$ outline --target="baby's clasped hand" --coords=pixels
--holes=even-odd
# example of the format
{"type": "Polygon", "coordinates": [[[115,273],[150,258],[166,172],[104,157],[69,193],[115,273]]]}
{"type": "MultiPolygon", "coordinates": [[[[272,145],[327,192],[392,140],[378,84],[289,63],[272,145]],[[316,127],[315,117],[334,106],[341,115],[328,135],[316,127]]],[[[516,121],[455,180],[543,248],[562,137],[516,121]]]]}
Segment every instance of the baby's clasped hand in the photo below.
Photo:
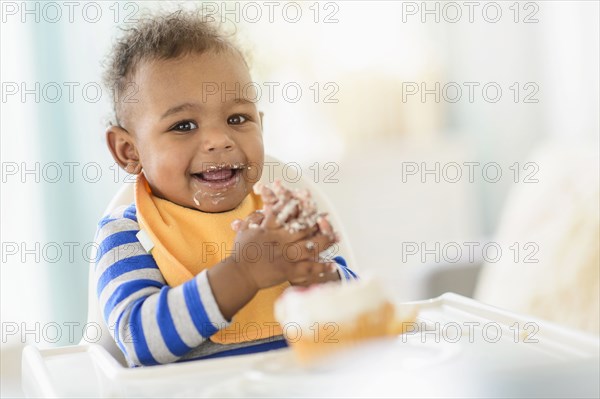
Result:
{"type": "Polygon", "coordinates": [[[319,254],[337,242],[338,238],[327,218],[327,214],[318,214],[315,204],[307,190],[298,190],[292,191],[284,187],[280,182],[276,181],[272,189],[259,183],[254,190],[261,195],[264,206],[263,211],[256,211],[243,220],[236,219],[231,226],[237,233],[235,240],[241,259],[241,264],[248,279],[256,289],[267,288],[288,281],[295,285],[307,285],[340,279],[335,263],[320,259],[319,254]]]}

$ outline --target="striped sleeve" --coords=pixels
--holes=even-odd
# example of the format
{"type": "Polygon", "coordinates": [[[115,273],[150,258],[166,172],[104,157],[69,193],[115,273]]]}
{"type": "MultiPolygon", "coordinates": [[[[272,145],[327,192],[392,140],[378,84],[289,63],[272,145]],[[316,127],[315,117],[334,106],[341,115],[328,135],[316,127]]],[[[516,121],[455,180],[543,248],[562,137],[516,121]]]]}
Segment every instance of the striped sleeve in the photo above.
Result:
{"type": "Polygon", "coordinates": [[[201,273],[191,280],[177,287],[170,288],[164,279],[154,259],[142,246],[136,236],[139,229],[136,216],[135,204],[117,209],[100,221],[96,235],[97,249],[94,274],[96,280],[97,294],[101,311],[113,337],[127,359],[130,365],[151,365],[175,362],[220,329],[229,325],[221,313],[215,300],[205,272],[201,273]]]}
{"type": "Polygon", "coordinates": [[[347,266],[347,262],[342,256],[337,256],[333,258],[336,263],[339,275],[340,273],[341,282],[344,283],[354,280],[358,279],[358,276],[347,266]]]}

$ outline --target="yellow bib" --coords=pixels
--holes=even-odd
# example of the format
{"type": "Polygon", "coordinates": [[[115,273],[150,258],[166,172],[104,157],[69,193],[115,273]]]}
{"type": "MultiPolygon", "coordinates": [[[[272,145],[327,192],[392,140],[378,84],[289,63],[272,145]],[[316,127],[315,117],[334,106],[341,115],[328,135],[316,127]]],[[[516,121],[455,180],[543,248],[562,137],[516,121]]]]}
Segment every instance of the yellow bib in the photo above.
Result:
{"type": "MultiPolygon", "coordinates": [[[[191,279],[199,273],[219,263],[229,255],[234,248],[235,233],[230,226],[234,219],[243,219],[254,211],[262,208],[262,200],[254,193],[249,194],[238,207],[231,211],[220,213],[207,213],[181,206],[153,195],[144,174],[140,173],[137,178],[135,188],[135,199],[138,223],[154,244],[151,253],[167,283],[173,288],[191,279]]],[[[225,344],[246,342],[282,334],[281,326],[276,322],[273,309],[275,300],[290,284],[286,282],[281,285],[262,290],[234,316],[230,326],[220,330],[210,338],[213,342],[225,344]]]]}

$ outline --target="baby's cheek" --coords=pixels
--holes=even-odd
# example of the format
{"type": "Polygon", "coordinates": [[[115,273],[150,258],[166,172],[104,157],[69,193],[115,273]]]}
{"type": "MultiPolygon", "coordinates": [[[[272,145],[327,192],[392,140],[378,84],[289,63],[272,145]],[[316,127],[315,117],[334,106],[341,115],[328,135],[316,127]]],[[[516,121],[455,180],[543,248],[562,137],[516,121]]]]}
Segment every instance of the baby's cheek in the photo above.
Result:
{"type": "Polygon", "coordinates": [[[255,163],[250,163],[243,171],[243,177],[246,182],[253,185],[259,181],[260,179],[262,166],[259,165],[255,163]]]}

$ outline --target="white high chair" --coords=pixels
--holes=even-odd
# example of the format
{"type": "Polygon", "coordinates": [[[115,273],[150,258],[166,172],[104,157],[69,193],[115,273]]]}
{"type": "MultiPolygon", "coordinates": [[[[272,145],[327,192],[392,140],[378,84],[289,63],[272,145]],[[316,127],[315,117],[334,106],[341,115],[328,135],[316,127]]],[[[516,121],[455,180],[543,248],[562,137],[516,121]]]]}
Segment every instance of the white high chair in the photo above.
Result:
{"type": "MultiPolygon", "coordinates": [[[[100,329],[99,336],[90,332],[92,343],[83,338],[78,345],[47,349],[40,349],[32,345],[24,348],[22,358],[22,384],[25,394],[30,397],[38,397],[84,396],[89,390],[78,391],[77,387],[92,384],[96,385],[94,392],[103,392],[102,396],[113,396],[113,390],[107,390],[106,381],[99,381],[95,378],[77,374],[85,370],[102,368],[113,373],[135,373],[139,376],[145,373],[142,368],[129,370],[123,354],[114,341],[100,311],[96,294],[95,280],[91,272],[88,281],[88,313],[86,326],[100,329]],[[72,387],[74,392],[63,392],[67,380],[78,381],[72,387]],[[57,370],[69,370],[68,376],[51,370],[55,365],[57,370]]],[[[306,188],[310,190],[319,210],[329,213],[329,219],[341,238],[332,254],[343,256],[351,269],[356,270],[354,258],[342,224],[330,202],[318,186],[305,177],[298,176],[298,181],[292,181],[284,175],[286,163],[266,155],[264,163],[270,167],[264,169],[260,182],[270,184],[279,178],[288,188],[306,188]]],[[[106,208],[104,216],[118,207],[131,204],[134,200],[133,183],[124,183],[106,208]]],[[[156,370],[175,365],[152,366],[156,370]]]]}

